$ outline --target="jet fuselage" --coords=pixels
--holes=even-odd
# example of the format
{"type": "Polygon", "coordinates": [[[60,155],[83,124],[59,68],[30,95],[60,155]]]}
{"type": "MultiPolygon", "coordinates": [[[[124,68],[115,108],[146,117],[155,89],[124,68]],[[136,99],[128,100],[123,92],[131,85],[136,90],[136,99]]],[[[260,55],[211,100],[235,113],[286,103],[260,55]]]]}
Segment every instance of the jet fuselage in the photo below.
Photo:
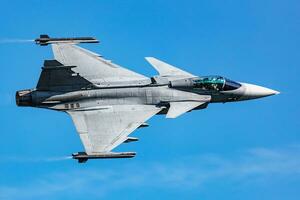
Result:
{"type": "Polygon", "coordinates": [[[86,89],[75,91],[48,91],[30,90],[18,91],[16,95],[16,101],[19,106],[28,106],[45,108],[64,111],[62,110],[96,108],[101,106],[114,105],[128,105],[137,104],[163,106],[167,108],[170,102],[193,101],[199,101],[200,97],[202,102],[206,102],[205,106],[202,105],[201,108],[205,108],[208,103],[221,103],[246,100],[268,96],[279,93],[278,92],[270,89],[250,84],[235,82],[219,76],[210,76],[207,81],[207,77],[201,77],[193,78],[171,81],[167,84],[153,83],[146,85],[114,87],[107,87],[86,89]]]}

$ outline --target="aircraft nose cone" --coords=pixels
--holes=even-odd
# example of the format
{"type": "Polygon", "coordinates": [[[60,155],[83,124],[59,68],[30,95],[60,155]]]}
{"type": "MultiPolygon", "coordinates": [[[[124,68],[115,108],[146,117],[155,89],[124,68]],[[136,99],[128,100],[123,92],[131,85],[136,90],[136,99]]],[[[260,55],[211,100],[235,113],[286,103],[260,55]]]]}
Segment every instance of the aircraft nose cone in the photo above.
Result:
{"type": "Polygon", "coordinates": [[[243,85],[245,88],[244,97],[248,99],[259,98],[274,95],[278,94],[281,92],[264,87],[252,84],[243,83],[243,85]]]}

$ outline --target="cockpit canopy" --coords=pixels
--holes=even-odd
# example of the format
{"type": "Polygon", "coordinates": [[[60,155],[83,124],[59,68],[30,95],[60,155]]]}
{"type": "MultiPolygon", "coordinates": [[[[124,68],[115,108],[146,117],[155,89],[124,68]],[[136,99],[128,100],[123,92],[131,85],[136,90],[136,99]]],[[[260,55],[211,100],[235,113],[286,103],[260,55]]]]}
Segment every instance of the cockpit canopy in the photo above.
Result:
{"type": "Polygon", "coordinates": [[[226,91],[238,89],[240,86],[241,88],[241,84],[233,81],[229,79],[225,78],[221,76],[203,76],[205,77],[200,77],[196,79],[193,80],[194,86],[196,88],[198,88],[204,90],[222,91],[226,91]]]}

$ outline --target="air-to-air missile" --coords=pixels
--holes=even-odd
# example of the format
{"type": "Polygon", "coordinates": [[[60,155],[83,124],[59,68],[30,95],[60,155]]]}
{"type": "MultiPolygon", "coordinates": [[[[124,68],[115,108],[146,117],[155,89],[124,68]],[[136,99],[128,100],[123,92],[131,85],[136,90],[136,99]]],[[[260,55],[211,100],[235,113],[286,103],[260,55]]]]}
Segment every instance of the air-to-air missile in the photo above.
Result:
{"type": "Polygon", "coordinates": [[[75,43],[73,44],[82,43],[100,43],[98,42],[100,41],[93,37],[79,37],[61,38],[52,38],[47,35],[40,35],[40,37],[35,39],[35,43],[42,46],[45,46],[49,44],[62,43],[75,43]]]}
{"type": "Polygon", "coordinates": [[[134,152],[124,152],[118,153],[112,152],[102,153],[88,154],[85,152],[80,152],[72,154],[72,158],[78,160],[79,163],[83,163],[90,159],[103,159],[120,158],[131,158],[135,156],[137,154],[134,152]]]}

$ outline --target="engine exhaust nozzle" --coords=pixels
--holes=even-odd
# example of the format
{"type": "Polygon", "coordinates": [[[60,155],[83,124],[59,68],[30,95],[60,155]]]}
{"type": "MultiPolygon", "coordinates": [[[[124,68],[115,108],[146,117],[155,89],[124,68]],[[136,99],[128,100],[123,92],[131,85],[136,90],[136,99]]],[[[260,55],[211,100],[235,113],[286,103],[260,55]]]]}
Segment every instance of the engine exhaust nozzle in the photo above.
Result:
{"type": "Polygon", "coordinates": [[[17,106],[31,106],[33,105],[32,96],[32,90],[28,89],[26,90],[21,90],[16,92],[16,102],[17,106]]]}

